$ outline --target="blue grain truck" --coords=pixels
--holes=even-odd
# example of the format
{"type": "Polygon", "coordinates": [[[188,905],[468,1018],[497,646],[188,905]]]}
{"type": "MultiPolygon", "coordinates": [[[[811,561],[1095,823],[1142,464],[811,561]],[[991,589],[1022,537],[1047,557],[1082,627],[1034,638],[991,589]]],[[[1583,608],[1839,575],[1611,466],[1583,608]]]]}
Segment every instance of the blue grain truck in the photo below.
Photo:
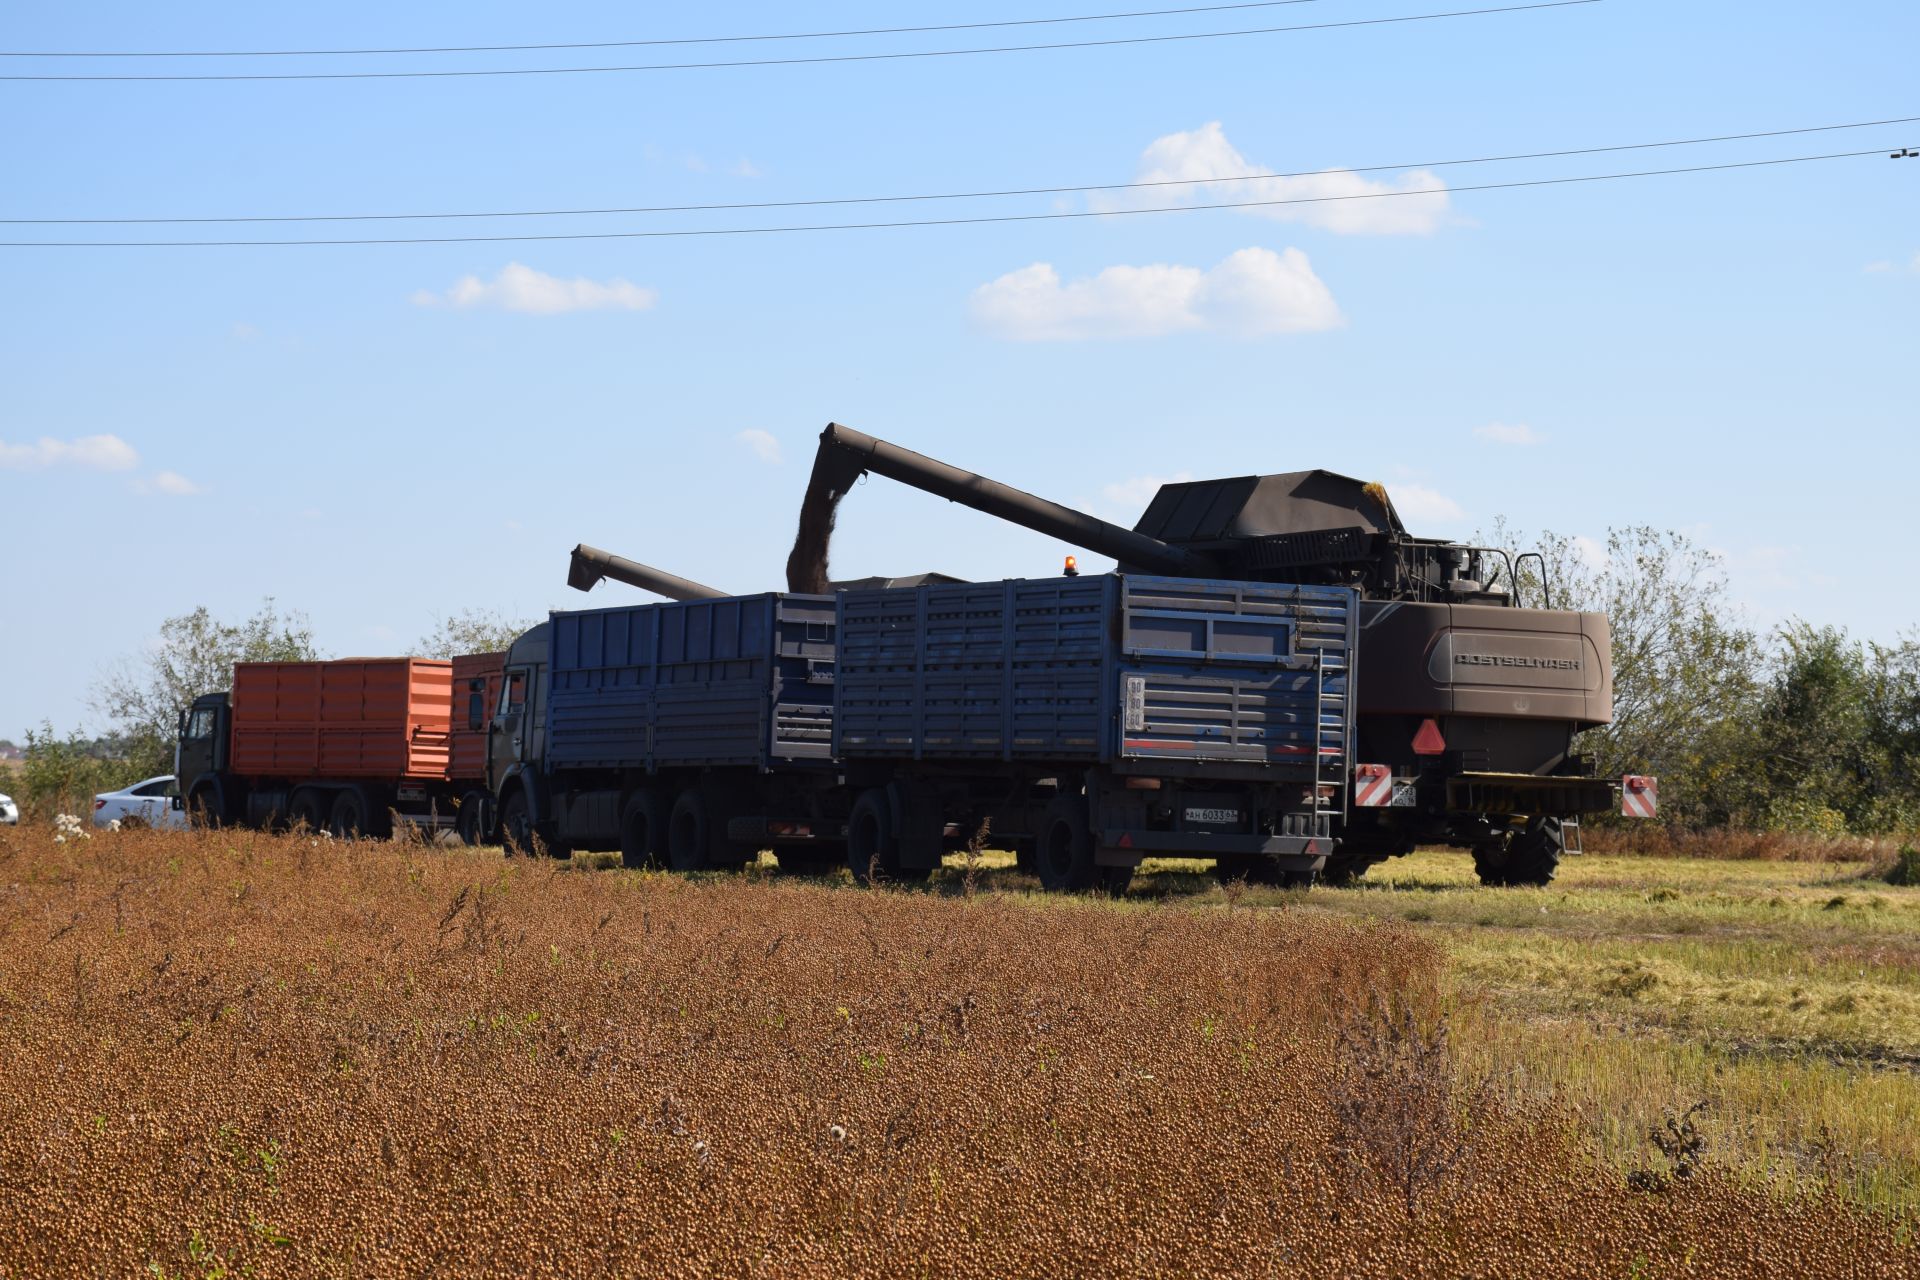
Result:
{"type": "Polygon", "coordinates": [[[599,573],[689,599],[554,615],[512,645],[490,730],[490,795],[475,797],[511,851],[620,850],[627,865],[662,863],[684,870],[732,868],[770,847],[783,869],[812,873],[845,863],[857,878],[919,879],[968,842],[1015,850],[1049,890],[1123,889],[1145,856],[1213,859],[1225,874],[1274,883],[1306,882],[1333,850],[1350,764],[1356,600],[1351,589],[1113,574],[983,583],[854,586],[829,594],[778,593],[733,597],[583,548],[599,573]]]}

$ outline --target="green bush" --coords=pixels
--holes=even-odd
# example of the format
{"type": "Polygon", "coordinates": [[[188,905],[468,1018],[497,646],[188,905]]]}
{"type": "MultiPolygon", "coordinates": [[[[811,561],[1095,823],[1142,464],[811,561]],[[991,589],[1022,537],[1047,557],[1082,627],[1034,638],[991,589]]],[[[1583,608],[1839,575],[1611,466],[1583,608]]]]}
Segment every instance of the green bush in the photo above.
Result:
{"type": "Polygon", "coordinates": [[[14,796],[26,814],[44,819],[65,811],[84,817],[91,812],[93,794],[116,789],[141,779],[138,763],[100,755],[96,743],[74,732],[60,739],[45,722],[39,731],[28,731],[24,758],[14,771],[9,785],[17,788],[14,796]]]}
{"type": "Polygon", "coordinates": [[[1920,886],[1920,850],[1909,844],[1902,847],[1882,877],[1887,883],[1897,886],[1920,886]]]}

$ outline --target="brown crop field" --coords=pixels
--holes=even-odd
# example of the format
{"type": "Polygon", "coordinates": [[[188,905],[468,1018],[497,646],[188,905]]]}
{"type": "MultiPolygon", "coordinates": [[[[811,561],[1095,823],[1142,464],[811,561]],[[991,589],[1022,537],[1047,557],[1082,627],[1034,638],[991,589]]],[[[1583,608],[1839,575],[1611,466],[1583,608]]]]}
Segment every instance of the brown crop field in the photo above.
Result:
{"type": "Polygon", "coordinates": [[[0,836],[0,1276],[742,1275],[1887,1276],[1920,1274],[1915,1218],[1907,1208],[1867,1209],[1818,1185],[1786,1196],[1706,1160],[1689,1119],[1630,1173],[1588,1148],[1555,1100],[1494,1087],[1441,1015],[1455,1004],[1444,936],[1398,913],[1413,898],[1387,889],[1329,911],[1322,896],[1143,891],[1123,903],[1041,898],[944,877],[933,891],[874,891],[763,874],[713,879],[589,869],[402,843],[347,845],[244,833],[115,832],[65,842],[36,825],[0,836]]]}

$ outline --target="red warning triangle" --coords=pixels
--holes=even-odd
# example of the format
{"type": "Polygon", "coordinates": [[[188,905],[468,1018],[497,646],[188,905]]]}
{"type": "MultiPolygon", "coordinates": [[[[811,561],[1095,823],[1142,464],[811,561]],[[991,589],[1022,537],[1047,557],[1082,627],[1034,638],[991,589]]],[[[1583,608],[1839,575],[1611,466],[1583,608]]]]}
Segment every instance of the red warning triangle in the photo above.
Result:
{"type": "Polygon", "coordinates": [[[1434,718],[1425,719],[1413,738],[1412,749],[1417,755],[1430,756],[1442,754],[1446,749],[1445,739],[1434,718]]]}

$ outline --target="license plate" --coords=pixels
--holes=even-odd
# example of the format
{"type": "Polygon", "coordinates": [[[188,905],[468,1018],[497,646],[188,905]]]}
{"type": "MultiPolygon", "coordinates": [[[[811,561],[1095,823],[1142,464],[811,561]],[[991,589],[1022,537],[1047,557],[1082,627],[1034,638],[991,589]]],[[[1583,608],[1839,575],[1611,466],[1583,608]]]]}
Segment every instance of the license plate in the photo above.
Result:
{"type": "Polygon", "coordinates": [[[1217,825],[1238,823],[1241,816],[1239,811],[1234,809],[1190,807],[1183,812],[1186,823],[1210,824],[1217,825]]]}

